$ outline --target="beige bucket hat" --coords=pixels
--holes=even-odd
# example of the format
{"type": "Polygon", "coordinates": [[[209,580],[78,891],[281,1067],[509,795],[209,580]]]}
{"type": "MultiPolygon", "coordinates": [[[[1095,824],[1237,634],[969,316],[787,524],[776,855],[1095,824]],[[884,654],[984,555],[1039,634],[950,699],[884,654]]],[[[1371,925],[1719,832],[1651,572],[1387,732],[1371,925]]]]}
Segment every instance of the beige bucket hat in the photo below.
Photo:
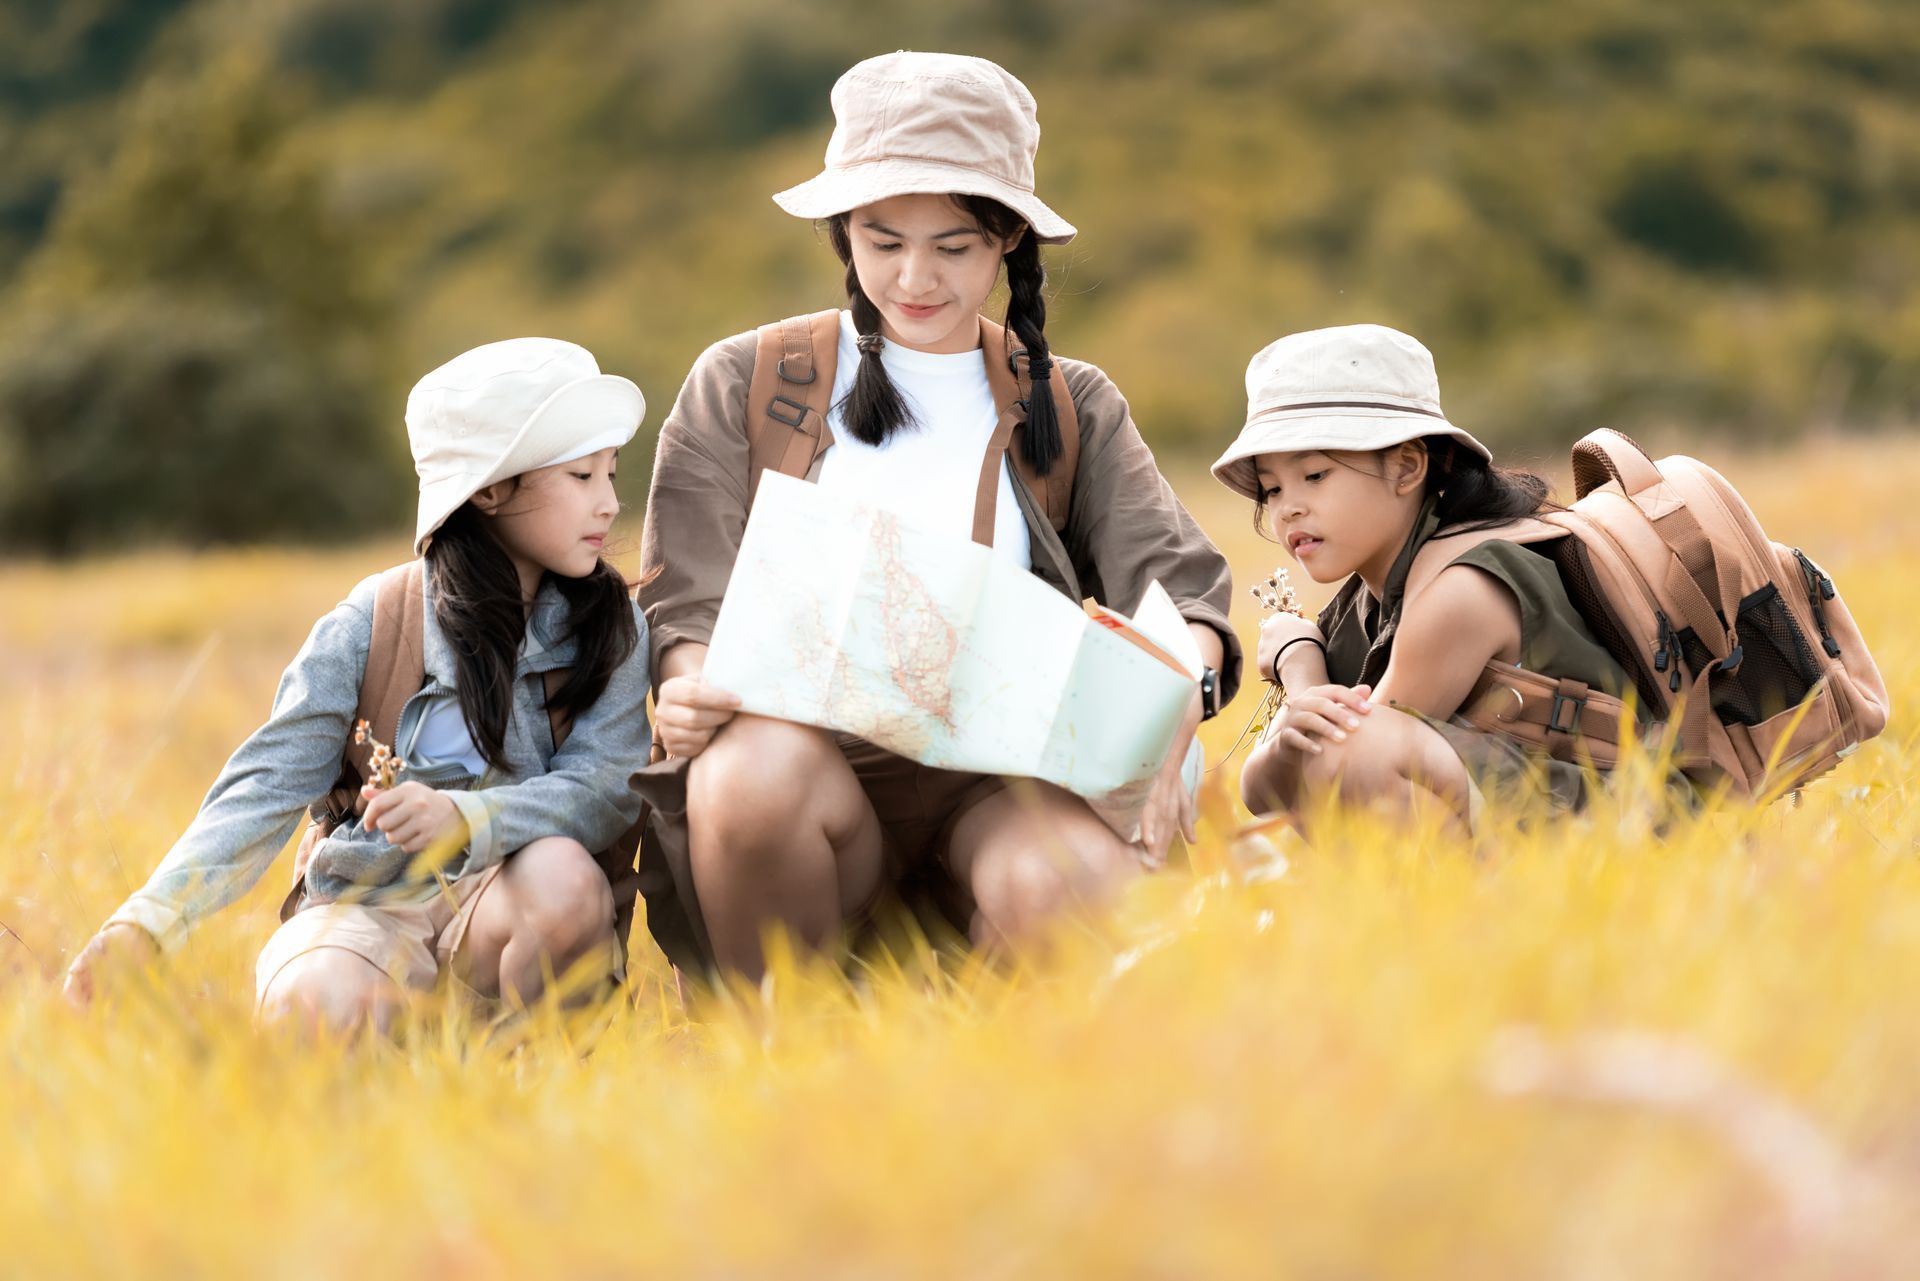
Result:
{"type": "Polygon", "coordinates": [[[1035,98],[1019,80],[992,61],[970,56],[902,51],[865,60],[842,75],[830,93],[836,124],[828,145],[822,174],[772,197],[781,208],[798,217],[820,220],[895,196],[927,192],[978,195],[993,198],[1025,218],[1041,243],[1065,244],[1077,231],[1034,194],[1034,162],[1040,136],[1035,98]]]}
{"type": "Polygon", "coordinates": [[[487,344],[465,352],[421,378],[408,397],[405,418],[420,486],[414,553],[422,553],[435,530],[476,492],[494,482],[624,445],[633,438],[646,412],[639,387],[624,377],[602,374],[592,354],[576,344],[550,338],[524,337],[487,344]]]}
{"type": "Polygon", "coordinates": [[[1430,435],[1447,435],[1491,462],[1491,453],[1470,434],[1449,422],[1441,408],[1437,376],[1431,352],[1410,335],[1379,325],[1361,324],[1314,330],[1282,337],[1255,355],[1247,369],[1248,418],[1235,441],[1212,466],[1213,475],[1230,488],[1258,502],[1260,490],[1254,460],[1261,454],[1321,450],[1371,451],[1430,435]]]}

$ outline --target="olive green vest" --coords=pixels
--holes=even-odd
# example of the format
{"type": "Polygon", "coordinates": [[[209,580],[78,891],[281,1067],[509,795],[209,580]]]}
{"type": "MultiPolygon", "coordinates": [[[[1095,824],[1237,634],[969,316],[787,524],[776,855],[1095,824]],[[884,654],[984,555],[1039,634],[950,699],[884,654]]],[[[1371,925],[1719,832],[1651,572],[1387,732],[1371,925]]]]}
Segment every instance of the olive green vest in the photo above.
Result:
{"type": "MultiPolygon", "coordinates": [[[[1520,613],[1521,642],[1517,665],[1543,675],[1578,680],[1619,697],[1630,687],[1630,678],[1587,628],[1568,596],[1557,568],[1541,543],[1519,544],[1493,539],[1466,550],[1448,564],[1468,564],[1500,580],[1515,597],[1520,613]]],[[[1390,662],[1394,634],[1400,621],[1407,578],[1417,552],[1441,529],[1432,498],[1423,507],[1412,532],[1389,571],[1380,600],[1375,600],[1357,573],[1349,579],[1319,615],[1318,624],[1326,640],[1329,680],[1340,685],[1379,684],[1390,662]]]]}

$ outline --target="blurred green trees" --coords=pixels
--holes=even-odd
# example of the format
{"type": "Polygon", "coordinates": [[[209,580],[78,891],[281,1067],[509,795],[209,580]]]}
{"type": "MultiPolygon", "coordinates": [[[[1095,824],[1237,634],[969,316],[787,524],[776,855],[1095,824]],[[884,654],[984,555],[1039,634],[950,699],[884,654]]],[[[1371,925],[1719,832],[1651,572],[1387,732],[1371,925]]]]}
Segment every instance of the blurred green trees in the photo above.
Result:
{"type": "Polygon", "coordinates": [[[301,155],[294,139],[301,103],[271,68],[243,55],[228,55],[189,78],[153,81],[132,94],[124,127],[99,167],[73,177],[37,250],[16,282],[0,349],[0,535],[10,544],[67,552],[159,536],[206,542],[278,536],[347,537],[390,524],[407,499],[403,448],[377,413],[394,310],[370,283],[365,256],[321,207],[321,167],[301,155]]]}
{"type": "Polygon", "coordinates": [[[9,547],[74,548],[157,534],[197,540],[321,536],[403,518],[410,505],[399,409],[412,378],[470,344],[524,332],[573,337],[647,390],[656,427],[691,360],[714,338],[840,298],[838,265],[815,232],[780,213],[767,196],[816,172],[829,126],[827,88],[857,58],[905,46],[992,56],[1029,82],[1041,104],[1040,188],[1083,234],[1051,255],[1057,349],[1106,366],[1157,447],[1209,454],[1239,423],[1245,359],[1282,332],[1365,319],[1408,328],[1436,351],[1452,416],[1493,441],[1550,455],[1591,425],[1774,438],[1814,428],[1913,422],[1920,406],[1920,7],[1894,0],[1516,5],[1504,0],[1148,4],[1145,0],[967,0],[895,14],[853,0],[668,3],[304,0],[255,7],[229,0],[0,0],[0,535],[9,547]]]}

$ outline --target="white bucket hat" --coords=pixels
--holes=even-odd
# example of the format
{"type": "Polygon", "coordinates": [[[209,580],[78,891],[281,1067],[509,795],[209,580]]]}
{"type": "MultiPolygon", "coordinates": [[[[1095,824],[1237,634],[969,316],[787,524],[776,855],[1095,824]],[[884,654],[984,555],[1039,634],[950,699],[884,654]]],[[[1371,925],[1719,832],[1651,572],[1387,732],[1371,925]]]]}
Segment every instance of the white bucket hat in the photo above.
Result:
{"type": "Polygon", "coordinates": [[[1065,244],[1077,231],[1034,195],[1034,162],[1040,136],[1035,98],[1018,79],[991,61],[970,56],[902,51],[865,60],[841,75],[830,94],[836,125],[828,145],[822,174],[772,197],[787,212],[806,219],[826,218],[895,196],[918,193],[970,194],[994,198],[1026,219],[1040,243],[1065,244]]]}
{"type": "Polygon", "coordinates": [[[1313,330],[1283,337],[1256,354],[1246,373],[1249,415],[1238,437],[1212,466],[1213,475],[1230,488],[1258,502],[1260,492],[1255,460],[1261,454],[1321,450],[1373,451],[1425,436],[1446,435],[1490,461],[1491,453],[1470,434],[1450,423],[1441,410],[1437,377],[1431,352],[1413,337],[1385,326],[1361,324],[1313,330]]]}
{"type": "Polygon", "coordinates": [[[421,554],[434,531],[476,492],[494,482],[626,444],[635,435],[646,409],[639,387],[624,377],[602,374],[592,354],[576,344],[548,338],[524,337],[487,344],[465,352],[421,378],[408,396],[405,418],[420,486],[414,553],[421,554]]]}

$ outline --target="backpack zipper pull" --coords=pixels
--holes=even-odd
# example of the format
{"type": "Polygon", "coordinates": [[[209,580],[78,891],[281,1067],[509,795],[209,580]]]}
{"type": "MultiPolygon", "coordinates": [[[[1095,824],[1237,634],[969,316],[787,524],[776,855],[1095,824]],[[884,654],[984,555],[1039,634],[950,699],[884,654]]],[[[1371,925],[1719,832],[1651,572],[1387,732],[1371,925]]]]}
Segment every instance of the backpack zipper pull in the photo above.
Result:
{"type": "Polygon", "coordinates": [[[1840,658],[1841,648],[1831,635],[1824,610],[1824,602],[1834,598],[1836,590],[1831,580],[1800,549],[1794,548],[1793,553],[1800,565],[1809,602],[1814,612],[1824,652],[1831,658],[1840,658]]]}
{"type": "Polygon", "coordinates": [[[1669,672],[1668,684],[1670,693],[1678,693],[1683,682],[1681,666],[1684,655],[1678,636],[1664,612],[1656,609],[1656,618],[1658,629],[1654,664],[1656,672],[1669,672]]]}

